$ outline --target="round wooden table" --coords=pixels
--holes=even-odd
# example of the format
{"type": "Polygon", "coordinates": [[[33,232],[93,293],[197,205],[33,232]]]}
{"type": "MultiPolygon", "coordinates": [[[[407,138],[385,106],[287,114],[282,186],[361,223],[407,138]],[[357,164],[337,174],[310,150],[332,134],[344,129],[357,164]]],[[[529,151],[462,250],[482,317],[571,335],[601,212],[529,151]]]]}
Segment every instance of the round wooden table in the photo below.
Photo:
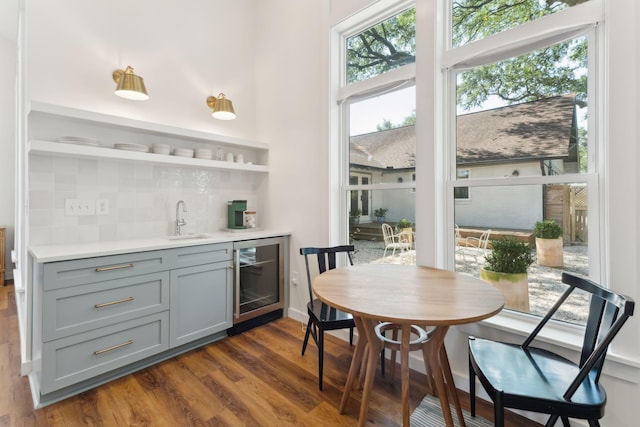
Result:
{"type": "MultiPolygon", "coordinates": [[[[382,320],[402,326],[401,361],[403,426],[409,426],[409,374],[408,359],[410,332],[410,325],[437,326],[429,343],[429,350],[424,353],[426,367],[432,367],[427,374],[433,377],[447,426],[454,426],[447,394],[447,388],[455,390],[444,345],[444,339],[449,326],[475,322],[492,316],[500,312],[504,304],[504,299],[501,293],[491,285],[478,279],[451,271],[412,265],[365,264],[330,270],[316,277],[313,282],[313,290],[320,299],[327,304],[353,314],[359,335],[340,406],[343,413],[368,344],[365,376],[358,425],[362,427],[365,423],[379,353],[383,347],[382,341],[376,336],[374,328],[382,320]]],[[[459,418],[463,418],[456,394],[454,400],[459,418]]]]}

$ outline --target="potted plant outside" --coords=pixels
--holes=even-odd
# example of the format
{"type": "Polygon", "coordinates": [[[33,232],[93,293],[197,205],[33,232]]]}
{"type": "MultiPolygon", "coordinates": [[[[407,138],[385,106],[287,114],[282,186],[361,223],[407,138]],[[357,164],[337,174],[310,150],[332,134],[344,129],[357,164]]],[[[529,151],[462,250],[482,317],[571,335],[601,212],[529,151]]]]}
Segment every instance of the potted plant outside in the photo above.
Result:
{"type": "Polygon", "coordinates": [[[528,277],[527,270],[534,261],[529,244],[513,238],[509,237],[497,240],[491,240],[491,251],[485,257],[486,264],[480,271],[480,278],[491,284],[502,292],[505,298],[505,308],[526,312],[529,311],[528,277]]]}
{"type": "Polygon", "coordinates": [[[353,224],[359,224],[360,217],[362,213],[361,209],[357,208],[359,209],[357,209],[350,211],[350,223],[353,224]]]}
{"type": "Polygon", "coordinates": [[[536,222],[533,229],[536,243],[536,249],[537,263],[542,266],[555,267],[563,267],[563,241],[562,237],[563,231],[561,227],[553,220],[544,220],[536,222]]]}
{"type": "Polygon", "coordinates": [[[405,218],[401,218],[396,225],[396,228],[400,231],[411,231],[413,226],[413,223],[407,219],[405,218]]]}
{"type": "Polygon", "coordinates": [[[388,211],[388,209],[386,208],[377,208],[379,209],[375,209],[374,214],[376,218],[377,222],[384,222],[385,220],[386,214],[388,211]]]}
{"type": "Polygon", "coordinates": [[[405,218],[401,218],[396,225],[397,233],[398,233],[400,242],[405,243],[412,245],[413,243],[413,223],[405,218]]]}

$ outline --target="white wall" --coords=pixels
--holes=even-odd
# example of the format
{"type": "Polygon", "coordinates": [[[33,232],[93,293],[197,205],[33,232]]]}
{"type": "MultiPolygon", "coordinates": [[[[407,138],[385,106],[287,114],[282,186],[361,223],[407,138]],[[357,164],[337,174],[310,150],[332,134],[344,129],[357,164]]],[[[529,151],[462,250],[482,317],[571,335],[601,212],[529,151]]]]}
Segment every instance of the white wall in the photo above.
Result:
{"type": "MultiPolygon", "coordinates": [[[[469,200],[459,199],[455,201],[455,223],[461,226],[523,230],[531,230],[536,222],[543,219],[543,196],[542,185],[527,185],[529,186],[506,187],[483,187],[469,188],[469,200]]],[[[530,163],[489,165],[469,168],[471,178],[480,178],[500,176],[510,176],[514,170],[518,170],[521,176],[540,176],[540,163],[532,162],[530,163]]]]}
{"type": "Polygon", "coordinates": [[[192,129],[248,138],[255,137],[256,109],[254,46],[255,33],[253,0],[231,2],[222,0],[193,0],[189,2],[142,0],[117,0],[98,2],[88,2],[80,0],[29,0],[26,5],[27,99],[192,129]],[[150,99],[144,102],[130,101],[114,96],[115,83],[112,79],[112,71],[131,65],[144,80],[150,99]],[[238,118],[232,121],[214,120],[205,98],[223,91],[233,102],[238,118]]]}
{"type": "Polygon", "coordinates": [[[0,172],[0,192],[2,203],[0,203],[0,226],[5,227],[5,259],[0,261],[5,263],[5,279],[13,277],[10,258],[10,252],[13,247],[14,224],[15,170],[15,123],[16,119],[15,102],[17,47],[16,42],[0,35],[0,172]]]}
{"type": "Polygon", "coordinates": [[[328,180],[329,150],[327,113],[328,107],[328,75],[327,60],[328,36],[326,3],[313,0],[272,0],[257,2],[258,28],[256,32],[256,79],[258,116],[257,121],[258,135],[271,143],[269,184],[265,196],[268,201],[268,221],[275,226],[291,229],[291,271],[299,273],[299,285],[291,287],[290,300],[293,310],[306,315],[307,289],[304,264],[299,252],[300,246],[321,246],[329,244],[329,197],[328,180]]]}

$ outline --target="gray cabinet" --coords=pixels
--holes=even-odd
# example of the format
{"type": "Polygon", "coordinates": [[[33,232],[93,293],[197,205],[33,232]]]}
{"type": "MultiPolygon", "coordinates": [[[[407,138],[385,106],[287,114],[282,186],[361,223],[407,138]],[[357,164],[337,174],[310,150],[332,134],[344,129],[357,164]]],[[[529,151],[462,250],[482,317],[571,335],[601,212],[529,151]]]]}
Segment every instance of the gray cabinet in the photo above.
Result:
{"type": "Polygon", "coordinates": [[[225,332],[232,324],[232,243],[228,242],[47,263],[41,265],[42,291],[42,321],[39,346],[41,350],[40,394],[54,393],[60,395],[62,389],[69,387],[69,394],[91,387],[93,379],[117,371],[124,374],[128,366],[152,357],[170,356],[189,349],[186,344],[225,332]]]}
{"type": "Polygon", "coordinates": [[[171,307],[170,330],[170,346],[175,347],[226,329],[232,326],[232,261],[229,261],[171,270],[171,307]]]}

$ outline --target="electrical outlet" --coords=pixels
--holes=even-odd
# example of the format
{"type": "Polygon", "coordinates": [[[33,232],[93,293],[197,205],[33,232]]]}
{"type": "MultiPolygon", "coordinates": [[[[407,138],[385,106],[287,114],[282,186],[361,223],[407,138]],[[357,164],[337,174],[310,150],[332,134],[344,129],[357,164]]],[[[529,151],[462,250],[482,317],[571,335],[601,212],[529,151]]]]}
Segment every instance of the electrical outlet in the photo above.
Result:
{"type": "Polygon", "coordinates": [[[108,215],[109,213],[109,200],[107,199],[98,199],[97,201],[96,199],[95,207],[96,215],[108,215]]]}
{"type": "Polygon", "coordinates": [[[94,215],[96,214],[95,210],[95,206],[96,206],[95,200],[81,200],[81,215],[94,215]]]}
{"type": "Polygon", "coordinates": [[[299,276],[298,278],[298,273],[297,271],[293,271],[291,275],[291,282],[293,286],[297,286],[298,284],[299,276]]]}
{"type": "Polygon", "coordinates": [[[65,215],[70,216],[82,216],[95,215],[96,208],[96,204],[94,200],[88,199],[65,199],[65,215]]]}

